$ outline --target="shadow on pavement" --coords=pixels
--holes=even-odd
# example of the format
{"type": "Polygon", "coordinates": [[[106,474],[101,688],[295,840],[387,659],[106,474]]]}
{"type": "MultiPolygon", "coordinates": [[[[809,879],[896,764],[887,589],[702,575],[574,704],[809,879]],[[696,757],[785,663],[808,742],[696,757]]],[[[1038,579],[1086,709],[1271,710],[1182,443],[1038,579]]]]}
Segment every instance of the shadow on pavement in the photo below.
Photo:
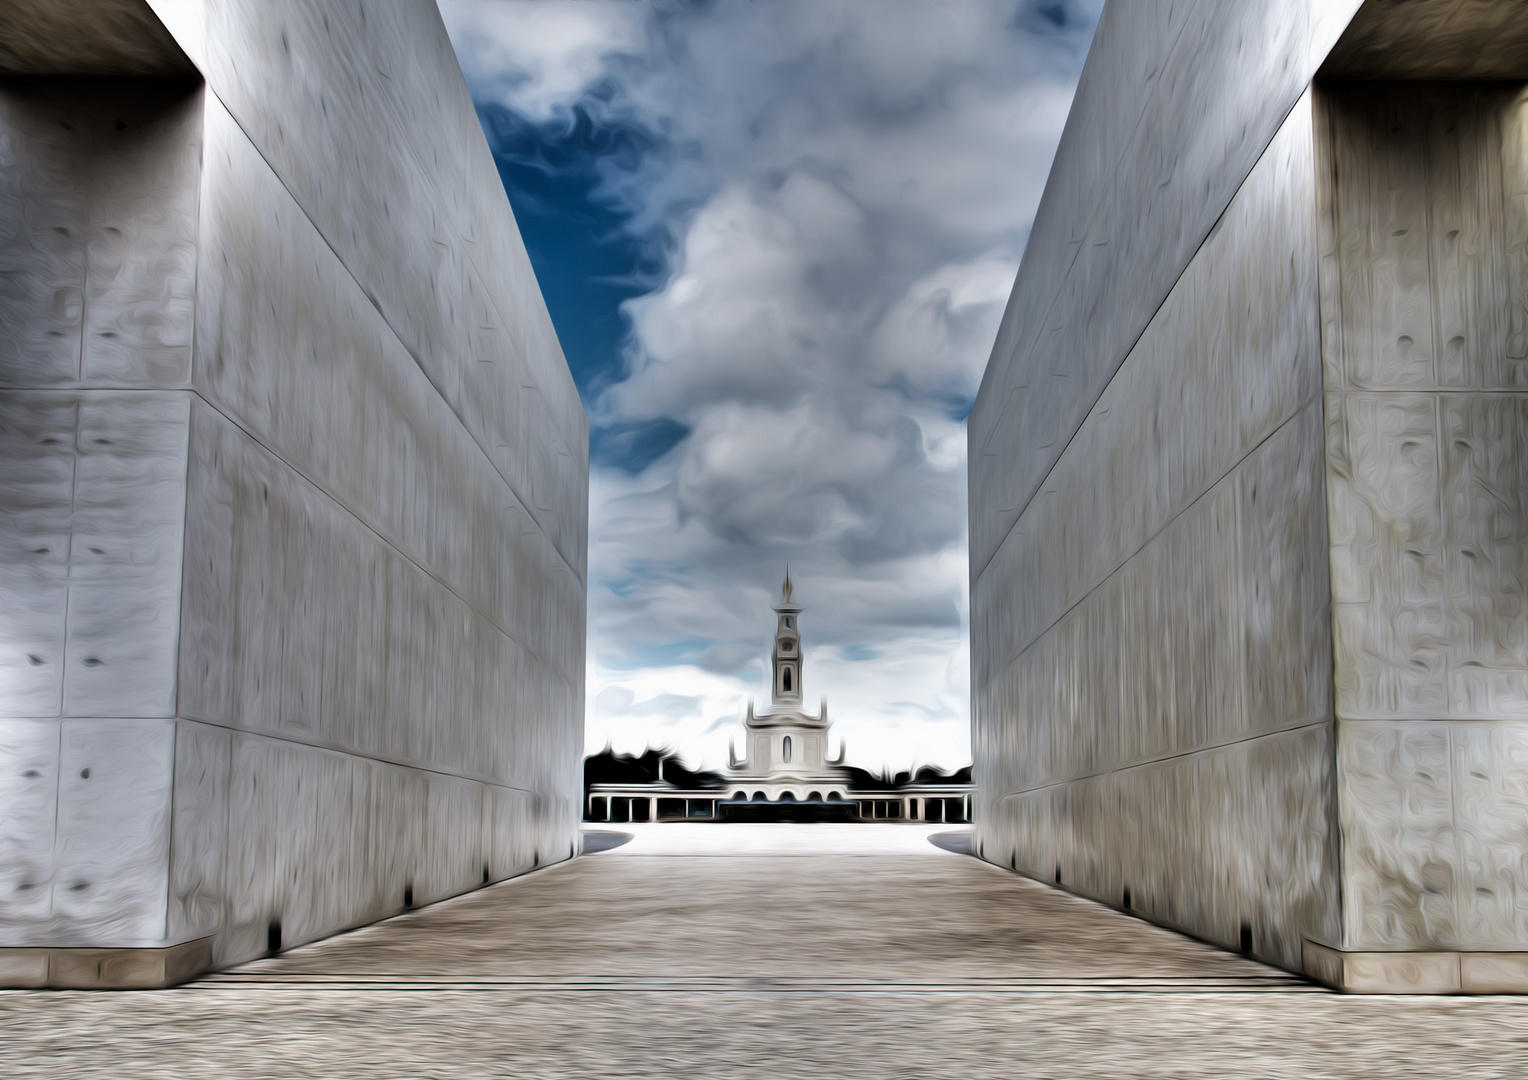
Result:
{"type": "Polygon", "coordinates": [[[932,834],[928,837],[929,842],[942,849],[960,855],[973,855],[971,844],[971,835],[966,832],[944,832],[932,834]]]}
{"type": "Polygon", "coordinates": [[[633,834],[615,831],[588,831],[584,833],[584,843],[583,854],[588,855],[595,854],[619,847],[633,840],[633,834]]]}

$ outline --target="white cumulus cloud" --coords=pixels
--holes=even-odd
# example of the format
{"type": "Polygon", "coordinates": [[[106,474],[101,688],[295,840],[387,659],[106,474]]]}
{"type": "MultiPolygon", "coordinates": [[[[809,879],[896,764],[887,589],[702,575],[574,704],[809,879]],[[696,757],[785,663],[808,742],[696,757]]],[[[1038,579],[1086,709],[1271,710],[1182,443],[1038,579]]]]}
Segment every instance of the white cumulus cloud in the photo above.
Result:
{"type": "Polygon", "coordinates": [[[598,468],[591,481],[589,746],[666,744],[683,749],[693,765],[720,766],[747,696],[766,697],[763,665],[774,623],[770,607],[787,559],[802,603],[808,695],[826,697],[852,763],[873,769],[968,761],[964,417],[990,350],[1100,6],[1097,0],[722,0],[708,4],[629,0],[450,0],[443,6],[473,93],[538,122],[580,110],[595,123],[630,123],[651,134],[654,153],[604,174],[600,197],[623,211],[632,234],[660,238],[666,267],[648,292],[625,305],[630,327],[621,376],[590,401],[595,427],[674,421],[688,434],[641,469],[598,468]]]}

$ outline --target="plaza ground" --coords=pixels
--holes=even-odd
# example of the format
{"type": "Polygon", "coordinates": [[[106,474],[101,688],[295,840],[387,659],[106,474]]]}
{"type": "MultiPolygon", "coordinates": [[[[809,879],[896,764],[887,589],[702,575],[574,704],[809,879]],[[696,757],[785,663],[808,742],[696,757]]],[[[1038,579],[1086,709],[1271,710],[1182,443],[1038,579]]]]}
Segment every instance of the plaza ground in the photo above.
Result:
{"type": "Polygon", "coordinates": [[[865,1077],[1520,1077],[1528,1074],[1528,998],[1347,997],[964,856],[966,829],[951,826],[644,824],[590,828],[579,859],[166,992],[0,992],[0,1061],[11,1075],[146,1077],[865,1077]]]}

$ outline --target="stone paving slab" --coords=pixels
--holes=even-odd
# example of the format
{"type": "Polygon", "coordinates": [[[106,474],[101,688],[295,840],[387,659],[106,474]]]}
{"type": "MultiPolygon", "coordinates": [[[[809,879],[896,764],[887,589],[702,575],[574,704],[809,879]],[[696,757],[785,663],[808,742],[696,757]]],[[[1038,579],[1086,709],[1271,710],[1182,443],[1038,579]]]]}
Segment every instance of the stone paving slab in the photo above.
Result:
{"type": "Polygon", "coordinates": [[[1528,1065],[1528,1020],[1520,1003],[1503,999],[1366,998],[1308,994],[1145,994],[1087,991],[1030,995],[685,993],[601,994],[440,991],[255,991],[222,988],[104,995],[75,992],[0,999],[6,1071],[21,1076],[199,1077],[490,1077],[815,1078],[1185,1077],[1522,1078],[1528,1065]]]}
{"type": "Polygon", "coordinates": [[[620,846],[173,990],[135,993],[15,992],[0,994],[0,1061],[12,1075],[147,1077],[973,1077],[1150,1076],[1522,1077],[1528,1074],[1528,1000],[1346,997],[934,845],[960,845],[959,829],[907,826],[674,825],[621,826],[620,846]]]}
{"type": "Polygon", "coordinates": [[[696,977],[964,980],[1051,977],[1283,977],[1281,973],[935,846],[930,836],[966,832],[925,826],[675,824],[625,827],[633,842],[241,969],[256,974],[384,975],[437,980],[502,976],[546,981],[696,977]]]}

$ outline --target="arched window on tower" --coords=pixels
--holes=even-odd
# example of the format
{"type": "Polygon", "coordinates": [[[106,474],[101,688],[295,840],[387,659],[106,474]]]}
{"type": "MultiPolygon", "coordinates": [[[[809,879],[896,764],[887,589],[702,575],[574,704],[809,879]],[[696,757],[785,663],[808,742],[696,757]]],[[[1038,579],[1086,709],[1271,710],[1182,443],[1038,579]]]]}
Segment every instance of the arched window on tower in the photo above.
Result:
{"type": "Polygon", "coordinates": [[[782,759],[784,763],[790,763],[792,759],[792,741],[790,735],[783,738],[782,751],[782,759]]]}
{"type": "Polygon", "coordinates": [[[783,691],[788,693],[792,691],[792,673],[791,668],[787,667],[783,669],[782,683],[783,691]]]}

